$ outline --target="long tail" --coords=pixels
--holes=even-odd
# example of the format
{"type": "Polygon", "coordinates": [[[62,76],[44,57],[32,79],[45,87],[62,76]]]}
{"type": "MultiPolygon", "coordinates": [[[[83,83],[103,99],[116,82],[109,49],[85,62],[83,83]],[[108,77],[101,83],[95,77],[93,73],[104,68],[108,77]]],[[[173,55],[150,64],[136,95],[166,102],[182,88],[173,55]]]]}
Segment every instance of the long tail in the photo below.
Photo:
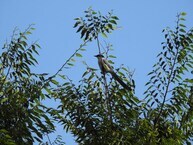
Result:
{"type": "Polygon", "coordinates": [[[113,78],[121,84],[123,88],[127,89],[128,91],[132,91],[131,87],[124,83],[114,71],[113,71],[111,72],[110,72],[113,78]]]}

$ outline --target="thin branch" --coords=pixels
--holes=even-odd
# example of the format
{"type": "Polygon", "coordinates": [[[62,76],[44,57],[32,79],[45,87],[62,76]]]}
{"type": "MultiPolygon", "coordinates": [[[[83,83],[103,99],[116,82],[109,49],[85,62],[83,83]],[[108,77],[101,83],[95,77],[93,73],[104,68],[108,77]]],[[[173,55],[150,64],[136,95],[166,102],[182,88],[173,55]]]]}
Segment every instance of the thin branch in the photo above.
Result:
{"type": "Polygon", "coordinates": [[[154,127],[155,127],[158,122],[161,115],[162,114],[164,105],[166,101],[166,99],[168,92],[170,84],[172,79],[171,79],[175,66],[178,54],[178,48],[173,62],[173,64],[168,78],[168,82],[166,88],[163,98],[162,105],[161,103],[161,108],[155,122],[154,127]]]}
{"type": "Polygon", "coordinates": [[[46,135],[48,139],[49,144],[52,145],[51,141],[48,134],[46,134],[46,135]]]}
{"type": "Polygon", "coordinates": [[[107,106],[107,111],[109,118],[109,119],[112,124],[112,110],[110,97],[109,92],[108,86],[106,78],[105,73],[103,73],[103,77],[105,89],[106,102],[107,106]]]}
{"type": "MultiPolygon", "coordinates": [[[[110,96],[109,93],[108,86],[105,74],[106,73],[102,72],[104,83],[105,91],[106,101],[107,107],[107,111],[109,118],[109,119],[112,124],[112,113],[111,102],[109,96],[110,96]]],[[[99,43],[98,33],[96,38],[97,42],[97,47],[98,45],[99,54],[101,54],[100,41],[99,43]]]]}
{"type": "Polygon", "coordinates": [[[88,40],[86,41],[82,44],[80,46],[67,60],[65,62],[58,70],[56,73],[44,81],[48,81],[49,83],[49,79],[50,80],[59,74],[59,72],[63,70],[63,69],[66,65],[71,59],[71,58],[75,56],[78,51],[83,47],[81,46],[85,46],[87,43],[88,42],[91,40],[88,40]]]}
{"type": "MultiPolygon", "coordinates": [[[[155,121],[154,127],[156,126],[163,111],[164,103],[165,105],[167,95],[169,90],[170,83],[172,82],[172,75],[174,71],[178,55],[179,51],[179,46],[180,48],[179,43],[178,45],[174,45],[176,49],[176,53],[174,57],[173,62],[170,73],[168,77],[168,83],[167,83],[165,92],[163,97],[163,101],[162,101],[159,113],[155,121]]],[[[178,28],[180,19],[179,16],[181,15],[178,15],[177,24],[175,25],[177,25],[176,30],[177,40],[178,38],[178,34],[179,36],[178,32],[179,26],[178,28]]],[[[170,39],[171,41],[171,38],[170,39]]]]}
{"type": "MultiPolygon", "coordinates": [[[[10,72],[12,66],[12,62],[11,62],[8,69],[5,77],[1,83],[0,90],[2,90],[4,84],[7,79],[8,76],[10,72]]],[[[16,35],[17,27],[13,30],[13,32],[11,38],[11,42],[14,41],[14,36],[16,35]]],[[[7,55],[10,51],[12,47],[10,42],[8,49],[7,50],[7,55]]],[[[2,63],[2,67],[3,67],[5,59],[4,60],[2,63]]],[[[1,94],[1,98],[4,94],[4,92],[2,96],[1,94]]],[[[8,66],[7,65],[7,67],[8,67],[8,66]]],[[[4,71],[4,70],[3,69],[3,71],[4,71]]]]}
{"type": "Polygon", "coordinates": [[[98,36],[98,33],[97,35],[97,44],[99,52],[100,55],[101,53],[100,44],[98,36]]]}

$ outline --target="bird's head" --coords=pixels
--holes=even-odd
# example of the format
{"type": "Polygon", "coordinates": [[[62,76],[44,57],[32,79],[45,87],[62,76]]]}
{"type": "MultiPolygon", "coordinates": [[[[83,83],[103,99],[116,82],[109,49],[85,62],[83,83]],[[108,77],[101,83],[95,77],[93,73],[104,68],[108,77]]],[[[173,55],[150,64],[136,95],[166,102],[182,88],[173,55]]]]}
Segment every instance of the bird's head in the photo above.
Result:
{"type": "Polygon", "coordinates": [[[99,58],[103,58],[104,56],[101,54],[97,54],[99,55],[95,55],[95,57],[99,58]]]}

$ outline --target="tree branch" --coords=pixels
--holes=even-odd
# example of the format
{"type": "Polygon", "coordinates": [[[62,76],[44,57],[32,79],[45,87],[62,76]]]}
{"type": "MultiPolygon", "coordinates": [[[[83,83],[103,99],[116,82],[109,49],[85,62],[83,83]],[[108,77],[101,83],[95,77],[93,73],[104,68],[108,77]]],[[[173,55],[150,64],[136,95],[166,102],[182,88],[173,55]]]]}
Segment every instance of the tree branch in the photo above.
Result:
{"type": "Polygon", "coordinates": [[[49,81],[47,83],[53,78],[57,76],[58,75],[61,70],[62,72],[62,70],[70,60],[71,58],[75,56],[78,51],[83,47],[81,46],[85,46],[87,43],[88,42],[91,40],[88,40],[86,41],[82,44],[80,46],[70,57],[66,60],[64,64],[60,67],[56,73],[44,81],[49,81]]]}

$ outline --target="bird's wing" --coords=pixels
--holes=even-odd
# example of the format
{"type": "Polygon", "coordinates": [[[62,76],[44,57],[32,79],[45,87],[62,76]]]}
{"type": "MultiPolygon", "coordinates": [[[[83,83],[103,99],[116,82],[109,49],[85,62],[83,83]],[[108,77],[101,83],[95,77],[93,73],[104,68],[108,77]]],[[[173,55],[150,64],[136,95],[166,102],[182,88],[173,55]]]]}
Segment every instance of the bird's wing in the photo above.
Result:
{"type": "Polygon", "coordinates": [[[102,63],[105,70],[105,71],[109,72],[113,71],[113,69],[106,59],[102,59],[102,63]]]}

